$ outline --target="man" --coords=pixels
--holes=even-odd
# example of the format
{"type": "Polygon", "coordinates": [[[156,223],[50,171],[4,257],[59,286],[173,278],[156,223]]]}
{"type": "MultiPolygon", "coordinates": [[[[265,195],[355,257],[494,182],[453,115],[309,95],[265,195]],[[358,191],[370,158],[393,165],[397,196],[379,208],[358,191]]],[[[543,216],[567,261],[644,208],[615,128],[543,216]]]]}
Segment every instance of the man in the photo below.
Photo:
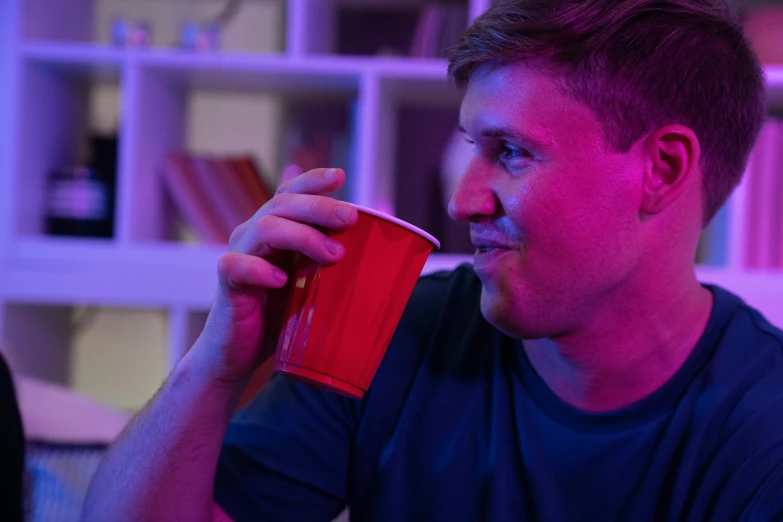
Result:
{"type": "Polygon", "coordinates": [[[0,520],[11,522],[21,522],[23,518],[23,474],[25,446],[21,419],[11,374],[2,356],[0,354],[0,520]]]}
{"type": "Polygon", "coordinates": [[[764,116],[763,74],[735,19],[722,3],[708,0],[517,0],[494,8],[474,22],[450,62],[450,74],[465,91],[459,122],[476,151],[450,202],[451,216],[470,223],[476,263],[421,279],[367,396],[361,401],[346,399],[279,377],[231,421],[232,408],[248,375],[268,351],[261,352],[264,304],[286,280],[274,265],[279,250],[298,250],[324,263],[338,262],[343,252],[310,225],[342,229],[356,222],[355,211],[323,196],[343,183],[342,171],[314,170],[284,183],[271,203],[234,234],[230,252],[220,260],[220,288],[204,332],[166,384],[115,447],[97,475],[85,512],[87,520],[211,520],[214,489],[215,520],[329,520],[348,504],[353,521],[419,521],[780,520],[783,516],[783,333],[729,292],[697,282],[693,266],[699,234],[739,181],[764,116]]]}

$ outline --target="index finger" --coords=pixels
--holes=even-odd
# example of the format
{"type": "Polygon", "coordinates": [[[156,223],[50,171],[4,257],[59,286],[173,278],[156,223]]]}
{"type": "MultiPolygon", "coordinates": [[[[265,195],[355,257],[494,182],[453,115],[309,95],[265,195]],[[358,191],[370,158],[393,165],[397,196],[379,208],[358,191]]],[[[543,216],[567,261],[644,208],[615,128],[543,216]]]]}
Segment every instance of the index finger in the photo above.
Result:
{"type": "Polygon", "coordinates": [[[292,164],[285,167],[283,171],[281,176],[282,182],[288,181],[302,174],[302,170],[300,166],[295,164],[292,164]]]}
{"type": "Polygon", "coordinates": [[[283,181],[276,191],[276,194],[291,193],[317,195],[327,194],[335,191],[341,187],[345,180],[345,174],[340,168],[320,168],[308,171],[293,178],[283,181]]]}

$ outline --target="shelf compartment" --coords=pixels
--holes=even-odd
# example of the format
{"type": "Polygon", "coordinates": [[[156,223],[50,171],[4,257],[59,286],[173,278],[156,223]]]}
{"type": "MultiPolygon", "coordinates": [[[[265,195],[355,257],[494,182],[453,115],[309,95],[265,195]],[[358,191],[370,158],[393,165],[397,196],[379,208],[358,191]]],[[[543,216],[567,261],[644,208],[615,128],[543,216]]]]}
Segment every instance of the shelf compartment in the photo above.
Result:
{"type": "Polygon", "coordinates": [[[289,0],[287,49],[294,56],[321,54],[375,56],[409,56],[412,52],[420,56],[435,56],[442,55],[444,48],[454,45],[469,19],[475,15],[487,0],[453,0],[448,2],[424,0],[364,0],[360,1],[342,0],[289,0]]]}
{"type": "Polygon", "coordinates": [[[145,309],[77,303],[70,305],[41,304],[10,300],[0,304],[0,344],[2,353],[16,373],[68,387],[121,409],[137,410],[150,398],[181,355],[165,348],[166,341],[180,340],[189,347],[203,327],[206,312],[175,309],[156,308],[145,309]]]}
{"type": "MultiPolygon", "coordinates": [[[[285,62],[277,59],[255,60],[234,56],[229,60],[215,60],[207,63],[190,60],[187,56],[159,53],[145,58],[134,71],[131,88],[135,95],[132,102],[135,117],[130,126],[131,146],[126,191],[129,195],[124,212],[128,226],[123,235],[132,243],[176,240],[180,238],[175,229],[176,214],[162,182],[161,170],[168,155],[174,151],[202,156],[251,155],[263,173],[265,184],[272,189],[278,182],[280,165],[285,160],[281,132],[287,125],[288,109],[302,105],[342,106],[346,115],[353,100],[357,97],[358,77],[350,68],[345,71],[295,67],[276,69],[276,64],[285,62]]],[[[337,166],[346,168],[349,163],[345,160],[337,166]]],[[[343,141],[348,142],[352,138],[345,136],[343,141]]]]}
{"type": "MultiPolygon", "coordinates": [[[[45,234],[46,225],[48,179],[53,171],[88,163],[92,158],[91,139],[95,137],[116,137],[122,146],[121,114],[122,110],[121,89],[122,66],[115,56],[105,56],[100,60],[85,60],[80,56],[63,56],[56,58],[31,55],[22,60],[20,67],[20,86],[21,98],[13,141],[13,175],[11,206],[12,236],[36,236],[45,234]]],[[[112,198],[120,167],[118,158],[110,177],[108,211],[116,209],[116,197],[112,198]]]]}

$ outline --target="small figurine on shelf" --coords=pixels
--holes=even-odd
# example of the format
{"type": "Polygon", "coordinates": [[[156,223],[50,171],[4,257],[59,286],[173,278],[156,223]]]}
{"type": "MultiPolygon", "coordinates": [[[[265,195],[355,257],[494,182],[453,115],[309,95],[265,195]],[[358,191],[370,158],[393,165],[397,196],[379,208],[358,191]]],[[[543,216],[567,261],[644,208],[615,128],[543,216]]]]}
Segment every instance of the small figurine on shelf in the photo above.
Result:
{"type": "Polygon", "coordinates": [[[244,0],[226,0],[224,6],[216,16],[198,21],[189,21],[183,24],[181,34],[181,39],[178,45],[183,49],[202,52],[205,51],[218,51],[221,47],[221,35],[226,26],[236,17],[244,0]]]}
{"type": "Polygon", "coordinates": [[[129,20],[122,18],[116,18],[112,25],[112,42],[115,46],[131,48],[140,48],[149,47],[151,40],[151,32],[149,22],[142,20],[129,20]]]}
{"type": "Polygon", "coordinates": [[[201,23],[189,22],[184,24],[182,32],[182,40],[181,44],[183,49],[198,51],[215,51],[220,49],[220,35],[221,29],[219,24],[215,23],[201,23]]]}

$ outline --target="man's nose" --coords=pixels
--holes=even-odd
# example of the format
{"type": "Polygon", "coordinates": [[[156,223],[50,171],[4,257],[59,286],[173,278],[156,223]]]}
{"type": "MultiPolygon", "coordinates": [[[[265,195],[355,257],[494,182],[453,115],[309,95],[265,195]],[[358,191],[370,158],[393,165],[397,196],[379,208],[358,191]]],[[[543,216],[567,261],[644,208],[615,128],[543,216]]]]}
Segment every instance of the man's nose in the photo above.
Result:
{"type": "Polygon", "coordinates": [[[474,222],[483,218],[494,216],[497,210],[497,198],[491,186],[488,174],[482,170],[474,159],[470,164],[459,180],[455,190],[451,197],[448,207],[449,216],[454,220],[460,222],[474,222]]]}

